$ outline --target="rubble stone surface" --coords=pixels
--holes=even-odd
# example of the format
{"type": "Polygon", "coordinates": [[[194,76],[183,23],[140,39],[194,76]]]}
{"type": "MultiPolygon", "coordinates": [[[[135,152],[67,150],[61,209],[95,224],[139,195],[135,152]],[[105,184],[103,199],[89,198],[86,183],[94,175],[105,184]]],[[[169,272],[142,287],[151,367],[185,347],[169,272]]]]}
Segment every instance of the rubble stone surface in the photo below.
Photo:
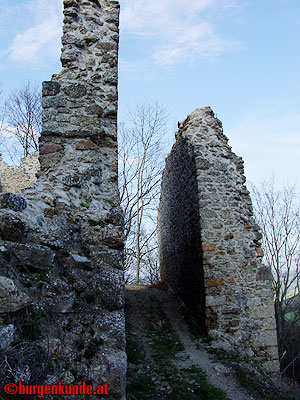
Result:
{"type": "Polygon", "coordinates": [[[162,182],[162,190],[158,221],[161,272],[163,280],[167,283],[192,311],[202,329],[215,337],[222,338],[258,360],[270,371],[275,372],[279,371],[274,305],[271,287],[271,272],[262,262],[263,253],[260,240],[262,236],[253,218],[252,204],[245,182],[243,160],[232,152],[220,122],[209,107],[194,110],[179,126],[175,143],[167,160],[162,182]]]}
{"type": "Polygon", "coordinates": [[[20,354],[24,354],[24,360],[16,365],[11,361],[12,372],[16,376],[25,370],[29,382],[41,384],[47,382],[80,384],[84,381],[96,386],[108,382],[109,400],[124,400],[126,367],[124,305],[124,283],[122,259],[123,246],[123,218],[119,202],[117,167],[117,83],[119,3],[115,1],[101,0],[64,0],[64,21],[62,43],[62,71],[43,84],[43,123],[39,159],[41,168],[38,180],[22,192],[21,196],[5,193],[0,196],[0,318],[0,328],[3,333],[13,324],[16,328],[15,338],[17,342],[12,341],[6,355],[8,360],[15,358],[14,346],[21,346],[20,354]],[[26,357],[28,346],[39,350],[39,362],[26,357]]]}
{"type": "Polygon", "coordinates": [[[22,157],[20,166],[14,165],[9,165],[4,161],[0,154],[0,192],[21,193],[22,189],[26,188],[36,181],[36,175],[40,168],[38,158],[38,152],[35,152],[23,158],[22,157]]]}
{"type": "MultiPolygon", "coordinates": [[[[63,0],[64,8],[63,45],[61,59],[63,70],[43,84],[43,122],[39,158],[40,170],[35,177],[37,163],[32,160],[31,167],[7,167],[0,158],[0,175],[2,191],[13,192],[0,194],[0,345],[0,361],[6,360],[11,369],[0,371],[0,381],[15,377],[33,384],[81,383],[85,381],[95,386],[108,382],[109,400],[124,400],[126,368],[125,339],[123,256],[123,219],[118,190],[117,161],[118,41],[119,3],[113,0],[63,0]],[[16,184],[8,180],[12,175],[16,175],[16,184]]],[[[278,371],[278,356],[273,303],[270,284],[270,271],[262,263],[261,234],[252,217],[252,205],[245,183],[242,159],[232,152],[219,121],[207,106],[195,111],[181,124],[163,176],[161,201],[158,221],[162,277],[193,313],[200,327],[218,339],[226,349],[228,343],[253,356],[272,372],[278,371]]]]}

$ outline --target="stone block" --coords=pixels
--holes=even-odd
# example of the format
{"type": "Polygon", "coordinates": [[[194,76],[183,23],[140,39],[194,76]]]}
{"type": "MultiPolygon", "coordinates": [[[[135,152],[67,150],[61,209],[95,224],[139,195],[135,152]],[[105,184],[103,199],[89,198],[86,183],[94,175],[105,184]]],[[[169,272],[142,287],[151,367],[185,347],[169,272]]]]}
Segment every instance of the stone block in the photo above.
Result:
{"type": "Polygon", "coordinates": [[[264,255],[263,249],[261,247],[257,247],[255,250],[257,254],[258,257],[262,258],[264,255]]]}
{"type": "Polygon", "coordinates": [[[22,211],[27,207],[27,203],[25,199],[21,196],[10,193],[0,193],[0,208],[10,209],[16,211],[22,211]]]}
{"type": "Polygon", "coordinates": [[[274,316],[275,311],[274,310],[274,305],[270,305],[272,306],[265,306],[259,307],[256,309],[255,309],[252,311],[254,319],[264,319],[271,316],[274,316]]]}
{"type": "Polygon", "coordinates": [[[48,304],[52,312],[60,314],[61,313],[68,313],[72,311],[75,299],[75,293],[68,293],[66,294],[58,295],[51,301],[48,300],[48,304]]]}
{"type": "Polygon", "coordinates": [[[60,92],[60,85],[58,82],[50,81],[44,81],[42,84],[42,88],[43,96],[54,96],[60,92]]]}
{"type": "MultiPolygon", "coordinates": [[[[259,346],[266,347],[274,347],[278,345],[277,336],[277,334],[275,330],[269,331],[271,330],[264,330],[258,338],[257,342],[259,346]]],[[[278,354],[278,349],[277,352],[278,354]]]]}
{"type": "MultiPolygon", "coordinates": [[[[87,92],[87,86],[80,83],[72,83],[63,88],[64,93],[68,96],[73,99],[78,99],[83,97],[86,96],[87,92]]],[[[72,57],[70,56],[71,52],[68,52],[68,60],[74,59],[72,55],[72,57]]],[[[76,60],[76,56],[74,54],[74,56],[76,60]]]]}
{"type": "Polygon", "coordinates": [[[209,307],[215,307],[222,306],[226,301],[226,297],[222,295],[217,295],[219,296],[206,296],[206,306],[209,307]]]}
{"type": "Polygon", "coordinates": [[[216,248],[216,244],[214,243],[206,243],[208,244],[203,244],[203,246],[202,247],[203,251],[214,251],[216,248]]]}
{"type": "Polygon", "coordinates": [[[274,346],[270,347],[267,348],[266,351],[269,356],[274,360],[278,360],[279,357],[278,352],[278,345],[276,341],[276,344],[274,346]]]}
{"type": "Polygon", "coordinates": [[[236,282],[234,278],[232,277],[228,277],[230,278],[226,278],[226,283],[234,284],[236,282]]]}
{"type": "Polygon", "coordinates": [[[22,240],[24,238],[25,234],[25,225],[23,221],[16,215],[11,212],[12,213],[6,212],[7,213],[2,212],[0,216],[0,235],[2,239],[14,242],[18,242],[22,240]]]}
{"type": "Polygon", "coordinates": [[[41,155],[55,153],[59,152],[62,148],[60,145],[52,143],[48,143],[50,144],[45,144],[40,147],[40,153],[41,155]]]}
{"type": "Polygon", "coordinates": [[[64,8],[73,7],[77,7],[78,5],[78,0],[64,0],[64,8]]]}
{"type": "Polygon", "coordinates": [[[90,140],[82,140],[76,143],[76,150],[93,150],[98,149],[98,145],[92,141],[90,140]]]}
{"type": "Polygon", "coordinates": [[[225,282],[224,278],[209,278],[205,279],[205,287],[207,288],[221,286],[225,284],[225,282]]]}
{"type": "Polygon", "coordinates": [[[2,350],[6,350],[11,344],[14,340],[15,332],[16,334],[16,329],[14,325],[12,324],[10,324],[2,328],[0,328],[0,349],[2,350]]]}
{"type": "Polygon", "coordinates": [[[83,268],[89,267],[91,263],[91,260],[86,257],[78,255],[79,254],[72,254],[70,255],[70,259],[71,265],[72,265],[76,267],[83,268]]]}
{"type": "Polygon", "coordinates": [[[32,244],[16,244],[10,249],[11,260],[12,264],[18,266],[24,266],[31,267],[36,269],[47,270],[53,266],[54,258],[54,252],[49,248],[45,246],[38,245],[32,244]]]}
{"type": "Polygon", "coordinates": [[[23,291],[18,288],[13,280],[7,277],[0,276],[0,313],[14,312],[24,307],[30,303],[30,299],[28,295],[23,291]]]}
{"type": "Polygon", "coordinates": [[[210,162],[207,160],[203,158],[199,157],[196,158],[196,163],[197,169],[202,170],[208,170],[210,167],[210,162]]]}
{"type": "Polygon", "coordinates": [[[100,243],[104,244],[113,249],[119,250],[123,250],[124,248],[124,239],[122,230],[117,229],[112,227],[112,228],[103,229],[100,236],[100,243]]]}

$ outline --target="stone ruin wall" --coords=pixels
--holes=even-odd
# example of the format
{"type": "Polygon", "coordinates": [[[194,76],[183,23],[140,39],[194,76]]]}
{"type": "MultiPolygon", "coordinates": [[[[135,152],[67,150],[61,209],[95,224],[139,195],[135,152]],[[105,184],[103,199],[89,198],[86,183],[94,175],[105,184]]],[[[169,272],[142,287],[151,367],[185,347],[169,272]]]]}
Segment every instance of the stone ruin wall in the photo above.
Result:
{"type": "MultiPolygon", "coordinates": [[[[43,126],[40,141],[40,160],[41,170],[37,182],[24,190],[21,196],[4,193],[0,194],[0,338],[1,347],[0,364],[5,357],[12,370],[4,368],[0,371],[1,388],[6,383],[20,380],[24,383],[79,384],[83,381],[95,385],[108,383],[109,400],[125,399],[126,356],[125,352],[124,281],[122,266],[123,234],[122,230],[123,218],[119,203],[117,167],[117,91],[118,31],[119,5],[117,1],[97,0],[64,0],[63,48],[61,58],[63,69],[48,82],[43,82],[43,126]]],[[[99,397],[90,395],[83,398],[99,397]]],[[[70,396],[60,396],[62,400],[70,396]]]]}
{"type": "Polygon", "coordinates": [[[263,256],[260,230],[254,221],[250,196],[245,184],[243,161],[233,153],[223,132],[221,122],[215,118],[211,108],[196,109],[179,127],[175,143],[167,160],[162,182],[162,190],[158,222],[161,272],[162,278],[178,295],[197,317],[199,325],[212,336],[222,338],[262,363],[266,369],[272,372],[279,372],[277,338],[274,311],[273,295],[271,289],[270,270],[260,262],[263,256]]]}
{"type": "Polygon", "coordinates": [[[36,181],[36,175],[40,168],[38,157],[38,152],[35,152],[23,158],[22,157],[20,166],[13,165],[13,166],[8,165],[0,155],[0,192],[21,193],[22,189],[26,188],[36,181]]]}
{"type": "MultiPolygon", "coordinates": [[[[101,0],[64,0],[64,26],[61,72],[43,85],[43,131],[40,140],[40,171],[38,180],[19,196],[6,193],[0,194],[0,362],[5,356],[13,370],[0,371],[0,383],[6,383],[8,374],[26,383],[81,383],[85,381],[95,385],[107,382],[110,394],[108,400],[124,400],[126,370],[124,304],[122,213],[120,208],[117,180],[117,76],[119,3],[115,1],[101,0]]],[[[277,345],[272,295],[270,289],[269,270],[261,264],[260,233],[252,218],[251,200],[244,184],[242,161],[232,153],[220,123],[209,108],[194,111],[180,126],[176,142],[168,159],[163,179],[159,221],[160,253],[163,278],[193,311],[202,329],[238,345],[262,362],[269,371],[278,371],[277,345]]]]}

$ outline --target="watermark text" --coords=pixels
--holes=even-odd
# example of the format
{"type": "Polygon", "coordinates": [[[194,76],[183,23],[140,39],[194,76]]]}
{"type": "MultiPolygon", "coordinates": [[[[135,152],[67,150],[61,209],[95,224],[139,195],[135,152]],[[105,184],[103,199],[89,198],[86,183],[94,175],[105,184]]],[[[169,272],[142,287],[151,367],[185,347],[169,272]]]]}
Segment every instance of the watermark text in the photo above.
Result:
{"type": "Polygon", "coordinates": [[[23,395],[35,395],[40,398],[44,397],[44,395],[105,395],[109,394],[108,389],[108,384],[99,385],[94,389],[92,385],[87,384],[84,380],[81,385],[69,385],[63,384],[59,382],[55,385],[28,385],[21,382],[15,383],[9,383],[4,386],[5,393],[12,395],[16,394],[23,395]]]}

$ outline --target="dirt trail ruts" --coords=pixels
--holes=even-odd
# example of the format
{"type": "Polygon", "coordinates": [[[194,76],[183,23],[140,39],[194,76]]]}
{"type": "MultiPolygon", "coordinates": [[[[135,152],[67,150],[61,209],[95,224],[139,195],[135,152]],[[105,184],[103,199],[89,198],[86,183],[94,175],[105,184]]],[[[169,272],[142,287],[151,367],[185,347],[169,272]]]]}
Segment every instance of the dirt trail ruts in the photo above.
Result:
{"type": "MultiPolygon", "coordinates": [[[[138,381],[135,386],[143,388],[145,393],[139,397],[129,395],[129,399],[139,400],[144,399],[164,399],[168,400],[179,399],[205,399],[204,395],[195,396],[191,388],[191,394],[174,395],[174,388],[168,384],[164,371],[159,372],[157,366],[158,354],[154,344],[161,345],[157,342],[156,331],[161,332],[163,327],[165,332],[170,327],[177,341],[174,346],[178,346],[178,352],[174,353],[171,360],[165,360],[166,368],[168,363],[179,373],[179,379],[187,379],[188,383],[193,383],[191,376],[186,377],[185,372],[197,368],[205,373],[209,384],[222,390],[226,395],[228,400],[253,400],[258,398],[247,393],[238,383],[231,368],[224,366],[220,363],[213,361],[212,357],[205,349],[206,344],[192,337],[180,311],[180,305],[174,295],[164,287],[128,286],[126,292],[126,302],[127,334],[131,344],[139,354],[139,366],[129,364],[129,383],[139,375],[143,377],[144,387],[138,381]],[[149,379],[153,380],[152,394],[146,391],[150,388],[149,379]],[[161,386],[161,391],[154,393],[158,386],[161,386]],[[141,366],[143,358],[145,368],[141,366]]],[[[163,333],[161,338],[162,344],[169,340],[171,333],[163,333]]],[[[220,399],[223,397],[215,397],[220,399]]]]}

